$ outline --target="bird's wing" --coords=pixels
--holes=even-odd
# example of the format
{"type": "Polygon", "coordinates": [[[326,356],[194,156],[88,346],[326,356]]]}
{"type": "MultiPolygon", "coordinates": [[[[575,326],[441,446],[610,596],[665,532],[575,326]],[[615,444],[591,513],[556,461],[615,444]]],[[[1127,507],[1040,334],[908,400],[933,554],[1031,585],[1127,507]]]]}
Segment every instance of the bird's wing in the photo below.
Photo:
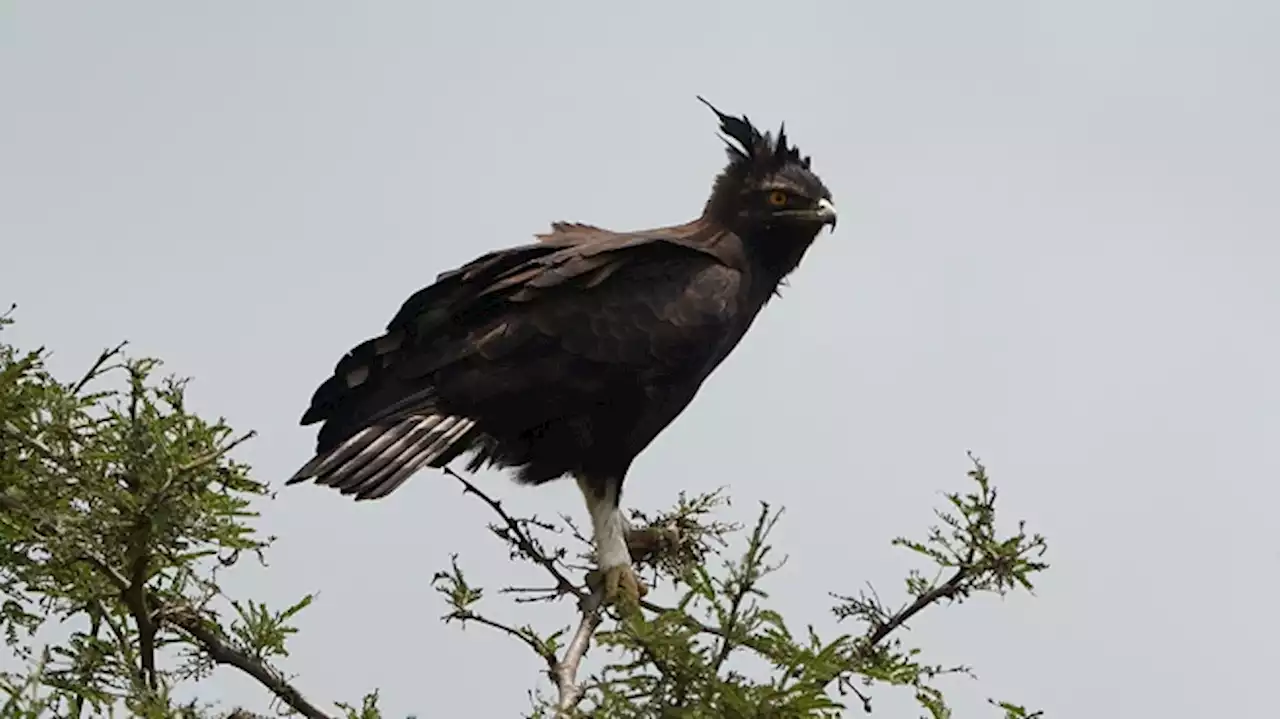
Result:
{"type": "MultiPolygon", "coordinates": [[[[503,413],[553,411],[555,403],[589,396],[606,377],[660,373],[666,368],[699,361],[697,355],[713,352],[719,323],[734,310],[724,298],[732,296],[740,274],[688,243],[654,236],[597,232],[593,237],[546,241],[492,252],[439,277],[435,283],[411,296],[388,325],[386,333],[354,348],[339,361],[332,376],[318,388],[301,423],[325,422],[317,440],[317,457],[303,469],[324,465],[324,456],[350,444],[349,439],[359,434],[369,441],[371,427],[401,428],[409,437],[408,420],[424,422],[441,415],[471,423],[488,408],[500,407],[503,413]]],[[[464,432],[422,464],[466,451],[464,432]]],[[[294,480],[307,476],[302,469],[294,480]]]]}

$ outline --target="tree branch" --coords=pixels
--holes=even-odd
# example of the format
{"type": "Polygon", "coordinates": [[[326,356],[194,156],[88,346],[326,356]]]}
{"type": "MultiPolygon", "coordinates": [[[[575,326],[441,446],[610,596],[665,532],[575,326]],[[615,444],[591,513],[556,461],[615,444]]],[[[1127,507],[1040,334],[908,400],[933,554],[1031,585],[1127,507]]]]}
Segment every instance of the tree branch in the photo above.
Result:
{"type": "Polygon", "coordinates": [[[111,616],[101,600],[94,601],[97,614],[103,618],[120,652],[121,657],[130,667],[129,675],[136,687],[141,692],[147,691],[148,687],[144,673],[138,668],[134,666],[135,660],[135,653],[124,630],[111,616]]]}
{"type": "Polygon", "coordinates": [[[78,395],[88,383],[108,370],[104,370],[104,365],[111,359],[119,355],[129,342],[125,341],[120,343],[114,348],[102,351],[97,359],[76,383],[69,386],[69,392],[73,395],[78,395]]]}
{"type": "Polygon", "coordinates": [[[256,430],[250,430],[233,439],[222,446],[180,466],[174,474],[184,474],[208,465],[216,461],[224,456],[241,444],[257,436],[256,430]]]}
{"type": "Polygon", "coordinates": [[[518,639],[546,661],[548,665],[548,670],[553,676],[557,668],[557,662],[555,656],[544,647],[527,631],[523,631],[466,609],[458,610],[447,616],[446,620],[455,619],[461,622],[471,621],[489,627],[518,639]]]}
{"type": "MultiPolygon", "coordinates": [[[[148,688],[153,694],[159,687],[155,657],[157,629],[146,584],[149,579],[152,553],[151,512],[143,512],[134,518],[125,550],[128,558],[128,586],[121,594],[122,600],[134,620],[137,629],[141,670],[148,688]]],[[[144,498],[146,485],[137,475],[134,459],[146,452],[146,429],[139,417],[139,407],[145,400],[144,377],[139,367],[130,366],[129,433],[128,445],[130,450],[125,459],[124,478],[131,494],[140,501],[144,498]]],[[[112,352],[104,352],[97,363],[77,386],[81,386],[95,375],[99,366],[112,356],[112,352]]]]}
{"type": "Polygon", "coordinates": [[[235,648],[207,626],[195,612],[184,608],[173,608],[163,613],[163,617],[190,635],[204,650],[214,662],[232,666],[251,676],[288,705],[309,719],[332,719],[312,704],[294,687],[276,671],[257,659],[235,648]]]}
{"type": "MultiPolygon", "coordinates": [[[[641,599],[640,606],[644,609],[660,615],[674,616],[689,629],[724,639],[729,638],[729,631],[723,628],[712,626],[702,622],[683,611],[663,606],[641,599]]],[[[767,658],[771,656],[769,648],[760,643],[754,637],[748,636],[739,640],[739,645],[749,648],[767,658]]]]}
{"type": "Polygon", "coordinates": [[[571,594],[578,598],[580,605],[588,599],[590,595],[584,592],[566,577],[556,565],[555,560],[540,549],[535,541],[512,516],[503,509],[501,502],[491,497],[451,468],[446,466],[442,470],[445,474],[458,480],[464,486],[464,494],[474,494],[489,506],[502,520],[511,535],[511,540],[517,547],[548,572],[557,584],[556,592],[560,594],[571,594]]]}
{"type": "MultiPolygon", "coordinates": [[[[209,656],[215,663],[233,666],[251,676],[289,706],[310,719],[331,719],[302,696],[301,692],[280,676],[278,672],[263,662],[236,649],[206,626],[195,611],[189,608],[167,605],[155,594],[147,592],[146,599],[157,628],[166,620],[187,633],[209,656]]],[[[103,557],[93,550],[80,548],[79,556],[100,571],[103,577],[115,587],[124,601],[131,588],[131,582],[103,557]]],[[[20,502],[0,492],[0,509],[16,516],[25,512],[20,502]]],[[[58,535],[57,527],[37,519],[32,526],[32,532],[47,540],[58,535]]],[[[123,649],[128,649],[128,644],[115,626],[109,623],[123,649]]],[[[144,688],[149,685],[144,671],[139,673],[144,688]]],[[[99,610],[106,617],[105,607],[99,610]]]]}
{"type": "Polygon", "coordinates": [[[964,581],[971,575],[967,567],[962,565],[948,581],[922,594],[908,606],[891,616],[889,620],[879,625],[866,639],[866,645],[868,649],[878,644],[903,625],[916,614],[932,604],[942,600],[954,598],[961,588],[964,581]]]}
{"type": "Polygon", "coordinates": [[[568,716],[583,698],[584,688],[576,680],[580,664],[589,647],[590,641],[603,618],[603,608],[597,605],[595,608],[583,611],[578,627],[563,657],[555,663],[552,671],[558,691],[557,716],[568,716]]]}
{"type": "Polygon", "coordinates": [[[558,594],[571,594],[578,599],[580,619],[574,634],[562,657],[558,658],[544,651],[521,633],[497,622],[484,619],[470,612],[468,618],[517,636],[548,662],[549,674],[558,691],[557,716],[568,716],[583,698],[584,688],[577,680],[580,664],[589,648],[592,637],[603,621],[603,586],[591,592],[585,592],[567,578],[556,564],[556,560],[543,551],[518,521],[503,509],[501,502],[489,496],[470,481],[449,467],[444,467],[443,472],[457,480],[464,486],[464,494],[476,495],[497,514],[509,532],[509,540],[537,564],[544,568],[556,582],[558,594]]]}
{"type": "Polygon", "coordinates": [[[720,637],[720,646],[712,665],[713,671],[718,672],[734,648],[733,634],[739,621],[743,603],[747,595],[753,590],[760,573],[759,567],[767,550],[763,543],[766,534],[770,531],[780,515],[776,514],[770,519],[768,503],[762,503],[762,509],[749,541],[749,546],[737,575],[731,578],[733,585],[730,594],[729,608],[720,637]]]}

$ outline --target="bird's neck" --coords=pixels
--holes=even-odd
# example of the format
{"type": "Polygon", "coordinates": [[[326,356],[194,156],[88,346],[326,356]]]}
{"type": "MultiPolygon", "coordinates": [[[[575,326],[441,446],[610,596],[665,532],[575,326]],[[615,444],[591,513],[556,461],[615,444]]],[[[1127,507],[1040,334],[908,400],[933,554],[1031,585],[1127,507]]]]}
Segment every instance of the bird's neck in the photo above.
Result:
{"type": "Polygon", "coordinates": [[[800,230],[773,229],[761,232],[756,236],[744,238],[746,251],[755,269],[773,289],[796,268],[816,237],[816,233],[800,230]]]}
{"type": "Polygon", "coordinates": [[[773,294],[781,281],[794,270],[816,238],[817,232],[791,227],[779,227],[743,230],[704,214],[699,218],[687,223],[651,231],[681,238],[686,243],[718,257],[723,264],[751,273],[752,294],[761,306],[773,294]]]}

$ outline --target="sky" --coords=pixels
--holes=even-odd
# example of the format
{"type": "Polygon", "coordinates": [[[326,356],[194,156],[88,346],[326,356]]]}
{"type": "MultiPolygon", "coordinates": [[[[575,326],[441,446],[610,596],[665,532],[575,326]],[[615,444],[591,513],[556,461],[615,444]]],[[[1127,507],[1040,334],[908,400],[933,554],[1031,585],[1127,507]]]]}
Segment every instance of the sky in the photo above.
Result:
{"type": "MultiPolygon", "coordinates": [[[[728,519],[748,520],[760,500],[787,507],[775,541],[791,558],[769,587],[792,624],[834,629],[827,592],[854,593],[869,581],[892,597],[913,559],[888,540],[925,530],[944,492],[966,489],[969,449],[989,465],[1007,527],[1019,518],[1048,537],[1050,567],[1032,596],[989,597],[923,614],[908,636],[939,662],[972,664],[980,679],[945,681],[959,717],[996,716],[984,699],[1005,698],[1045,709],[1050,717],[1262,715],[1280,659],[1280,553],[1275,546],[1280,420],[1280,203],[1278,4],[1262,2],[970,0],[610,4],[581,2],[10,2],[0,4],[0,304],[19,303],[11,343],[53,348],[52,369],[71,376],[120,339],[193,380],[191,407],[261,434],[238,454],[281,493],[262,507],[262,529],[279,537],[268,569],[239,571],[229,589],[280,606],[316,591],[285,667],[316,702],[349,701],[379,687],[389,716],[517,716],[542,678],[536,656],[497,634],[445,625],[429,579],[455,553],[483,586],[530,578],[487,533],[488,511],[442,475],[423,472],[387,501],[356,504],[327,489],[281,484],[311,453],[315,429],[296,426],[313,390],[347,348],[379,332],[405,298],[440,273],[493,248],[524,243],[559,219],[633,230],[693,219],[725,159],[712,116],[693,96],[789,133],[831,190],[841,216],[686,411],[639,459],[628,480],[625,504],[652,510],[725,484],[735,498],[728,519]]],[[[532,490],[488,472],[479,481],[517,512],[586,514],[572,481],[532,490]]],[[[198,689],[204,698],[263,707],[266,693],[248,679],[223,671],[198,689]]],[[[572,621],[569,605],[522,614],[498,602],[497,615],[552,626],[572,621]]],[[[876,716],[914,716],[908,696],[878,690],[876,716]]]]}

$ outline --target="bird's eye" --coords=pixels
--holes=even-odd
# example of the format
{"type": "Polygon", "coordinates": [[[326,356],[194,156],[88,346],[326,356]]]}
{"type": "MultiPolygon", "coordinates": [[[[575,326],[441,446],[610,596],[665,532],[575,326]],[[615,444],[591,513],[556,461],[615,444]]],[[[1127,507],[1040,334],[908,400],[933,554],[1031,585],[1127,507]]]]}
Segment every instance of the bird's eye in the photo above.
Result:
{"type": "Polygon", "coordinates": [[[777,207],[785,206],[788,202],[789,198],[786,192],[779,190],[774,190],[769,193],[768,197],[768,201],[770,205],[777,207]]]}

